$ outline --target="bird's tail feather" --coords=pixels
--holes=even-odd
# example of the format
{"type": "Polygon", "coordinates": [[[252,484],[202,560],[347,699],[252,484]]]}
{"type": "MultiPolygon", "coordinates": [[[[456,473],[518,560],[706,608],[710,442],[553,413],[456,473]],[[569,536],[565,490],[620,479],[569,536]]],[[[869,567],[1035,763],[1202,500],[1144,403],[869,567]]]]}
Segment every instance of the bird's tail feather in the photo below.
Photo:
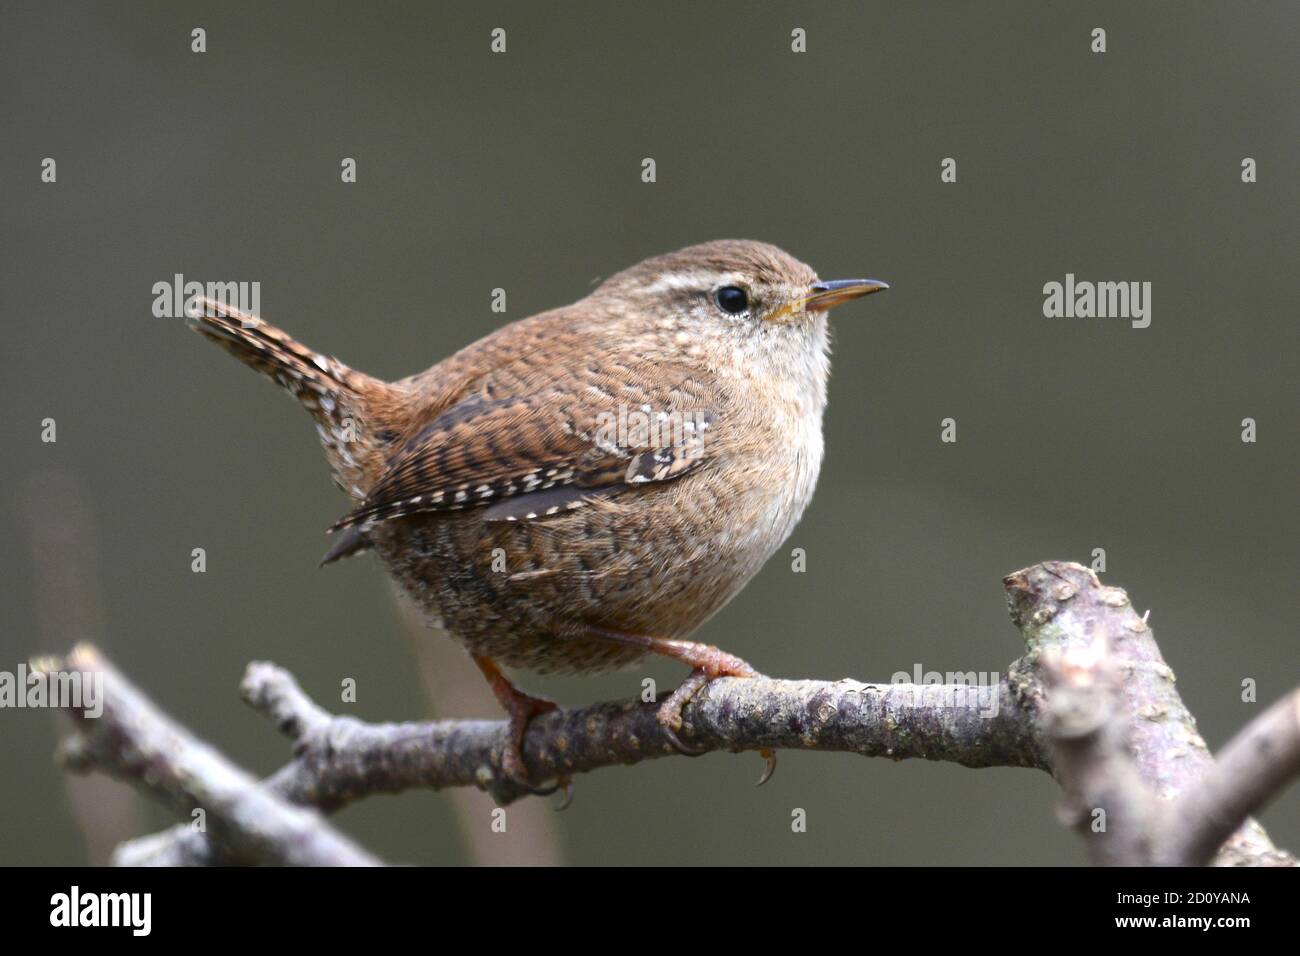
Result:
{"type": "Polygon", "coordinates": [[[187,319],[189,326],[220,345],[245,364],[272,379],[296,397],[316,421],[319,434],[340,487],[355,497],[363,497],[363,490],[358,485],[360,457],[369,449],[370,406],[391,387],[385,382],[355,370],[333,358],[314,351],[281,330],[259,318],[214,299],[199,298],[187,319]]]}
{"type": "Polygon", "coordinates": [[[324,395],[336,392],[362,394],[369,385],[382,383],[332,358],[314,351],[271,324],[214,299],[200,298],[188,318],[188,324],[201,334],[219,344],[246,364],[269,377],[301,399],[305,393],[324,395]]]}

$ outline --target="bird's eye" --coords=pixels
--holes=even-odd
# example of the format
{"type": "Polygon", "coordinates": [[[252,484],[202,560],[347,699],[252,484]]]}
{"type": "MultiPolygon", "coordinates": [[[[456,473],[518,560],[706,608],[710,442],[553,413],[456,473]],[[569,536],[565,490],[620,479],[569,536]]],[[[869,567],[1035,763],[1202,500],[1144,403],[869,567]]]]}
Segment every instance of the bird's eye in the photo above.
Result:
{"type": "Polygon", "coordinates": [[[715,302],[722,311],[728,314],[735,315],[742,313],[748,308],[748,297],[744,290],[735,286],[725,286],[718,289],[714,295],[715,302]]]}

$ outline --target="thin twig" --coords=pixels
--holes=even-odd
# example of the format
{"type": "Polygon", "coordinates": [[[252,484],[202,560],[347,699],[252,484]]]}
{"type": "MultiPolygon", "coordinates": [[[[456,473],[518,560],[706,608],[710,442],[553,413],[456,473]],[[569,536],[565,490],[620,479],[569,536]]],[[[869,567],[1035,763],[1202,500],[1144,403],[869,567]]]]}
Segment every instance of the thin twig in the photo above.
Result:
{"type": "Polygon", "coordinates": [[[1277,702],[1240,732],[1222,749],[1213,767],[1169,809],[1169,830],[1164,862],[1186,865],[1201,865],[1211,860],[1218,849],[1247,819],[1281,791],[1289,780],[1300,774],[1300,690],[1296,690],[1277,702]]]}
{"type": "Polygon", "coordinates": [[[45,673],[76,672],[103,677],[102,712],[97,717],[75,707],[66,708],[79,729],[77,735],[65,743],[59,754],[70,770],[98,769],[133,783],[187,815],[199,810],[203,821],[234,861],[296,865],[349,866],[378,865],[378,860],[330,827],[317,812],[286,802],[167,717],[89,645],[78,645],[64,660],[47,658],[32,663],[45,673]]]}

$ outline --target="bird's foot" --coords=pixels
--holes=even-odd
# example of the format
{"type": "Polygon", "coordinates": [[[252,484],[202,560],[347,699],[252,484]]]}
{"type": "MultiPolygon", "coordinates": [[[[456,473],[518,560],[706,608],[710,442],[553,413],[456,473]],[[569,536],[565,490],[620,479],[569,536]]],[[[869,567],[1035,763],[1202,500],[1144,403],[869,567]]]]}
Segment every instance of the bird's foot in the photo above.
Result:
{"type": "MultiPolygon", "coordinates": [[[[696,694],[712,680],[719,677],[755,678],[763,676],[745,661],[714,646],[680,639],[664,638],[632,633],[601,627],[589,627],[589,633],[593,636],[644,649],[685,663],[692,667],[692,671],[685,681],[664,700],[657,711],[657,719],[667,740],[678,752],[688,756],[698,756],[706,752],[688,745],[678,736],[683,724],[682,714],[685,707],[696,694]]],[[[760,786],[770,779],[776,768],[776,752],[768,747],[758,751],[766,760],[765,769],[758,782],[760,786]]]]}
{"type": "Polygon", "coordinates": [[[518,689],[490,659],[475,655],[474,660],[488,681],[494,695],[507,714],[508,720],[507,738],[502,751],[501,770],[515,785],[534,795],[547,796],[563,789],[564,797],[556,809],[563,810],[572,802],[573,789],[571,779],[564,775],[557,776],[555,784],[539,785],[533,782],[523,757],[523,744],[529,723],[533,718],[559,709],[558,704],[546,698],[532,695],[518,689]]]}
{"type": "MultiPolygon", "coordinates": [[[[692,664],[696,667],[683,683],[664,700],[657,713],[657,719],[670,744],[685,756],[699,756],[706,751],[686,745],[678,734],[683,725],[682,710],[699,691],[715,678],[726,676],[748,678],[763,676],[742,659],[709,645],[693,644],[685,656],[677,653],[671,655],[692,664]]],[[[765,748],[758,752],[766,759],[765,767],[758,782],[759,787],[767,782],[775,771],[777,762],[775,749],[765,748]]],[[[680,645],[690,642],[673,642],[680,645]]]]}

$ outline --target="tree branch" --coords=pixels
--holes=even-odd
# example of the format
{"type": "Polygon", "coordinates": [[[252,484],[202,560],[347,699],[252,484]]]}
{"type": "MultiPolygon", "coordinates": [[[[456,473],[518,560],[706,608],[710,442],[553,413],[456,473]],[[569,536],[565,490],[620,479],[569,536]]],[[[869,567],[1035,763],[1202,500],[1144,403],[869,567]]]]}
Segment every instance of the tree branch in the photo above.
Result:
{"type": "MultiPolygon", "coordinates": [[[[1042,766],[1025,713],[1013,705],[1008,686],[927,685],[727,678],[715,681],[685,707],[682,736],[696,749],[737,752],[771,747],[849,752],[900,759],[912,757],[959,762],[968,766],[1042,766]]],[[[503,806],[528,793],[500,771],[500,759],[507,732],[505,721],[446,721],[368,724],[348,716],[331,716],[307,696],[288,672],[270,663],[254,662],[248,667],[241,689],[246,702],[274,721],[294,743],[292,760],[264,781],[265,788],[290,802],[310,805],[329,812],[370,794],[464,786],[486,789],[503,806]]],[[[543,715],[530,723],[524,746],[526,763],[539,780],[677,754],[657,722],[654,703],[613,702],[543,715]]],[[[222,854],[204,835],[184,826],[122,845],[116,862],[162,865],[203,865],[222,861],[222,854]]]]}
{"type": "MultiPolygon", "coordinates": [[[[685,707],[683,737],[692,747],[707,751],[752,751],[769,748],[854,752],[866,756],[917,757],[958,762],[968,766],[1040,766],[1023,712],[1012,704],[1008,686],[865,684],[849,680],[833,682],[727,678],[717,680],[685,707]]],[[[294,759],[267,780],[285,798],[332,810],[370,793],[470,785],[487,790],[503,805],[528,793],[499,770],[507,726],[501,721],[445,721],[370,725],[348,717],[330,717],[305,695],[289,673],[267,662],[250,664],[243,683],[244,698],[295,740],[294,759]]],[[[545,714],[530,723],[524,744],[525,761],[537,780],[677,754],[657,721],[654,703],[616,702],[545,714]]]]}
{"type": "Polygon", "coordinates": [[[1163,660],[1145,615],[1138,616],[1123,589],[1103,586],[1091,570],[1070,562],[1045,562],[1004,578],[1011,617],[1026,638],[1027,654],[1012,667],[1011,682],[1020,700],[1039,716],[1056,775],[1067,796],[1062,815],[1087,837],[1093,861],[1106,864],[1159,865],[1295,865],[1295,858],[1275,848],[1260,825],[1247,817],[1300,771],[1293,718],[1289,725],[1285,708],[1274,718],[1257,720],[1247,743],[1229,745],[1233,766],[1218,768],[1175,686],[1174,673],[1163,660]],[[1178,836],[1191,812],[1201,835],[1192,841],[1178,836]],[[1271,770],[1255,765],[1268,753],[1290,757],[1271,770]],[[1243,790],[1221,779],[1226,769],[1249,779],[1243,790]],[[1097,830],[1092,823],[1096,811],[1105,811],[1105,829],[1097,830]]]}
{"type": "MultiPolygon", "coordinates": [[[[1295,704],[1276,708],[1230,745],[1218,771],[1178,694],[1145,620],[1135,614],[1122,590],[1102,586],[1092,572],[1078,565],[1050,561],[1005,578],[1011,615],[1025,637],[1027,652],[995,686],[884,684],[762,678],[714,680],[686,705],[681,736],[699,750],[732,752],[770,748],[852,752],[867,756],[945,760],[969,766],[1031,766],[1051,771],[1063,784],[1066,818],[1088,834],[1097,808],[1107,810],[1106,827],[1088,846],[1097,863],[1204,863],[1215,854],[1218,863],[1295,864],[1294,858],[1272,846],[1262,828],[1245,817],[1296,775],[1300,740],[1295,704]]],[[[501,721],[446,721],[376,724],[329,714],[308,698],[289,673],[271,663],[252,663],[242,684],[243,696],[294,741],[293,758],[258,787],[282,803],[311,805],[328,812],[369,794],[476,785],[505,805],[526,792],[499,770],[507,726],[501,721]]],[[[656,704],[630,701],[548,713],[531,721],[524,743],[525,762],[538,780],[675,754],[655,717],[656,704]]],[[[226,862],[240,839],[178,827],[119,847],[117,862],[181,864],[226,862]]]]}
{"type": "Polygon", "coordinates": [[[1054,771],[1064,791],[1059,813],[1062,822],[1091,838],[1087,847],[1093,862],[1099,865],[1125,865],[1149,858],[1155,807],[1128,752],[1128,724],[1119,708],[1120,681],[1102,634],[1090,648],[1044,649],[1039,660],[1039,674],[1048,692],[1043,703],[1042,728],[1048,740],[1054,771]]]}
{"type": "Polygon", "coordinates": [[[1196,786],[1189,789],[1170,809],[1168,861],[1193,865],[1212,859],[1217,850],[1247,818],[1280,792],[1290,780],[1300,774],[1300,690],[1296,690],[1273,705],[1230,741],[1196,786]]]}
{"type": "Polygon", "coordinates": [[[102,676],[102,714],[92,717],[79,707],[65,707],[78,727],[78,734],[65,742],[58,755],[66,768],[83,771],[95,768],[129,781],[160,798],[185,815],[202,809],[206,825],[238,861],[295,865],[346,866],[377,865],[378,860],[335,831],[314,811],[286,802],[169,719],[111,666],[92,646],[80,644],[65,659],[45,658],[32,663],[45,674],[75,672],[102,676]]]}

